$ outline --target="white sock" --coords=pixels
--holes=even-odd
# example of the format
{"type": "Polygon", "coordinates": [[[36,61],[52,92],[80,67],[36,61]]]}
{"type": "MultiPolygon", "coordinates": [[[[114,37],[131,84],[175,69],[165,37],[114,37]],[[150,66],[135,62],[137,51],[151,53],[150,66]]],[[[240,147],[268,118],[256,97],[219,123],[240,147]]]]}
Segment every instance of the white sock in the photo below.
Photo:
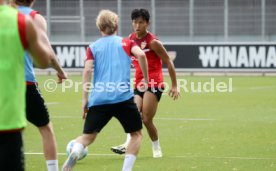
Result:
{"type": "Polygon", "coordinates": [[[47,160],[46,163],[48,171],[58,171],[58,160],[47,160]]]}
{"type": "Polygon", "coordinates": [[[126,154],[125,157],[123,166],[122,171],[132,171],[132,168],[135,162],[136,158],[136,156],[132,154],[126,154]]]}
{"type": "Polygon", "coordinates": [[[152,145],[154,149],[155,147],[155,149],[160,147],[159,140],[155,140],[157,141],[152,141],[152,145]]]}
{"type": "Polygon", "coordinates": [[[84,149],[84,145],[80,143],[76,142],[75,143],[72,149],[71,154],[73,152],[77,154],[78,156],[79,157],[81,153],[84,149]]]}
{"type": "Polygon", "coordinates": [[[127,146],[129,145],[131,138],[131,137],[130,133],[127,133],[127,138],[124,144],[124,146],[128,147],[127,146]]]}

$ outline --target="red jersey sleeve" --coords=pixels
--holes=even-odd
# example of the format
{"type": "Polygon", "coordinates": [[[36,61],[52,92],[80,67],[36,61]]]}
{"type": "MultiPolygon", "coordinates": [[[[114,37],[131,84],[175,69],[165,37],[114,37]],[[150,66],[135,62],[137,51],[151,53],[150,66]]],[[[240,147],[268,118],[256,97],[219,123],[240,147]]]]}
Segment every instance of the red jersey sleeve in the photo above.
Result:
{"type": "Polygon", "coordinates": [[[122,44],[123,48],[128,55],[131,56],[132,56],[131,50],[132,48],[133,47],[138,45],[132,40],[125,38],[122,40],[122,44]]]}
{"type": "Polygon", "coordinates": [[[18,29],[20,38],[22,45],[24,48],[25,49],[27,49],[28,46],[26,36],[26,27],[25,16],[23,14],[19,13],[18,14],[18,29]]]}
{"type": "Polygon", "coordinates": [[[86,60],[84,61],[90,60],[94,60],[94,57],[92,52],[90,48],[91,47],[88,47],[86,53],[86,60]]]}
{"type": "Polygon", "coordinates": [[[135,46],[138,46],[134,40],[131,40],[131,48],[135,46]]]}

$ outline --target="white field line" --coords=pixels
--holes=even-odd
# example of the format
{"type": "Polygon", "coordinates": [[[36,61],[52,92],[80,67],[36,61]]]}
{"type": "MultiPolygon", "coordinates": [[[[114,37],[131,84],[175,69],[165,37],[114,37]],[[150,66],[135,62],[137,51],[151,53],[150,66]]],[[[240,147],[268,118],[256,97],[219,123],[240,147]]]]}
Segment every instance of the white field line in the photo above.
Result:
{"type": "MultiPolygon", "coordinates": [[[[209,157],[203,156],[168,156],[166,157],[173,158],[201,158],[218,159],[229,159],[246,160],[276,160],[276,158],[270,157],[243,157],[227,156],[223,156],[225,157],[221,156],[220,157],[218,156],[207,156],[209,157]]],[[[116,156],[121,157],[119,156],[123,156],[125,155],[111,154],[88,154],[88,156],[116,156]]],[[[26,152],[23,154],[28,155],[43,155],[43,153],[36,153],[26,152]]],[[[59,156],[65,156],[68,154],[64,153],[58,153],[59,156]]]]}
{"type": "Polygon", "coordinates": [[[218,157],[214,156],[207,156],[209,157],[204,156],[200,157],[202,156],[173,156],[170,158],[202,158],[217,159],[230,159],[245,160],[276,160],[276,158],[270,157],[245,157],[229,156],[224,156],[226,157],[220,156],[221,157],[217,156],[218,157]]]}
{"type": "Polygon", "coordinates": [[[267,89],[271,89],[276,88],[276,86],[257,86],[255,87],[251,87],[248,89],[254,90],[258,90],[267,89]]]}
{"type": "Polygon", "coordinates": [[[56,105],[61,103],[58,102],[47,102],[44,104],[49,105],[56,105]]]}
{"type": "Polygon", "coordinates": [[[173,121],[177,120],[190,121],[213,121],[217,119],[207,118],[169,118],[163,117],[161,118],[156,118],[154,119],[161,120],[175,120],[173,121]]]}
{"type": "MultiPolygon", "coordinates": [[[[88,154],[86,155],[93,156],[119,156],[121,155],[115,154],[88,154]]],[[[44,153],[36,153],[26,152],[23,154],[28,155],[44,155],[44,153]]],[[[56,153],[60,156],[64,156],[68,154],[65,153],[56,153]]]]}
{"type": "MultiPolygon", "coordinates": [[[[217,119],[207,118],[171,118],[173,117],[168,118],[164,117],[158,117],[154,119],[161,120],[169,120],[176,121],[180,120],[185,121],[214,121],[217,119]]],[[[81,119],[81,116],[53,116],[50,118],[59,119],[79,119],[77,118],[81,119]]]]}
{"type": "Polygon", "coordinates": [[[248,87],[238,88],[234,88],[233,86],[233,91],[237,91],[252,90],[258,90],[271,89],[275,89],[276,87],[276,86],[254,86],[252,87],[248,87]]]}

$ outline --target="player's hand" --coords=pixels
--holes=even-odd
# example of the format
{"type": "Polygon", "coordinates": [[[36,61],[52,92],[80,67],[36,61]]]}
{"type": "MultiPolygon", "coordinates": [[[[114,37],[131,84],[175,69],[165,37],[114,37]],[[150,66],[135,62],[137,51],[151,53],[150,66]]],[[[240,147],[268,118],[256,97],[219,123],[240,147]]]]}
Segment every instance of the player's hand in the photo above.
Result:
{"type": "Polygon", "coordinates": [[[180,95],[180,93],[177,88],[176,86],[172,86],[172,87],[169,92],[169,96],[173,98],[173,100],[177,100],[180,95]]]}
{"type": "Polygon", "coordinates": [[[58,80],[57,83],[60,83],[58,84],[62,83],[62,81],[68,78],[67,73],[62,70],[62,71],[57,73],[58,80]]]}
{"type": "Polygon", "coordinates": [[[143,82],[144,86],[147,88],[148,88],[148,84],[149,84],[148,80],[146,80],[143,78],[141,82],[143,82]]]}
{"type": "Polygon", "coordinates": [[[83,99],[82,106],[82,111],[83,109],[82,115],[82,119],[85,119],[88,111],[88,100],[87,99],[83,99]]]}

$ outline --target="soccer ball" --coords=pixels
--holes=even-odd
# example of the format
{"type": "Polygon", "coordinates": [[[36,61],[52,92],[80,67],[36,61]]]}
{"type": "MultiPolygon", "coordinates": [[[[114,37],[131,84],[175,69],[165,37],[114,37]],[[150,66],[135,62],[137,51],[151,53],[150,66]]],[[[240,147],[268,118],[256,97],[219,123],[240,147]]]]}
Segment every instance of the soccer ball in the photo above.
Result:
{"type": "MultiPolygon", "coordinates": [[[[75,143],[75,139],[73,140],[71,140],[67,145],[66,149],[67,157],[69,156],[73,147],[75,143]]],[[[79,160],[81,160],[87,156],[88,152],[88,147],[86,147],[81,153],[78,159],[79,160]]]]}

